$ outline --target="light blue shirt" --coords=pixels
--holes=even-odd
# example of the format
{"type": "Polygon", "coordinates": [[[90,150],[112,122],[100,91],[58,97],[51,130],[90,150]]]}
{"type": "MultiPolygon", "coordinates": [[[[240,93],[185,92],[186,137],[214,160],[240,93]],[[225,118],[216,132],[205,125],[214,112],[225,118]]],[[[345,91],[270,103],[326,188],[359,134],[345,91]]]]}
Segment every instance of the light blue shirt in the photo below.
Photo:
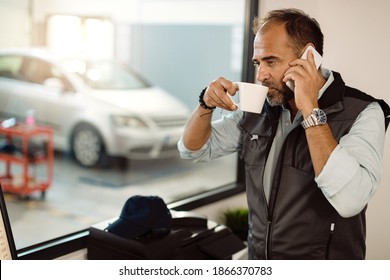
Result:
{"type": "MultiPolygon", "coordinates": [[[[324,195],[342,217],[351,217],[359,213],[366,205],[375,192],[380,182],[382,170],[382,161],[385,138],[385,128],[383,111],[377,102],[373,102],[366,107],[357,118],[349,133],[341,138],[320,174],[314,179],[324,195]]],[[[241,131],[238,125],[243,116],[243,111],[237,110],[212,123],[212,134],[203,147],[196,151],[187,150],[181,138],[178,143],[178,148],[182,158],[196,161],[209,161],[219,157],[233,153],[241,149],[241,131]]],[[[302,117],[299,112],[291,124],[290,110],[284,109],[281,115],[277,131],[266,165],[264,180],[265,193],[268,198],[277,159],[283,143],[289,132],[301,123],[302,117]]],[[[333,81],[332,71],[322,69],[323,76],[328,80],[319,93],[319,97],[333,81]]]]}

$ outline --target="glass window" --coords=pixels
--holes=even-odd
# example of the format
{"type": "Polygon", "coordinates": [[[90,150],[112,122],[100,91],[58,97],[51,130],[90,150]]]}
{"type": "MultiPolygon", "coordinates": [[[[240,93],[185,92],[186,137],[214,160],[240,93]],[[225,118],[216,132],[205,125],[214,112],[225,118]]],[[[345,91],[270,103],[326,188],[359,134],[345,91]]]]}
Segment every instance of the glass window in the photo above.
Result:
{"type": "MultiPolygon", "coordinates": [[[[30,185],[9,188],[5,197],[17,247],[19,249],[87,228],[91,225],[118,216],[125,201],[133,195],[157,195],[162,197],[167,204],[235,183],[237,179],[237,155],[233,154],[209,163],[191,163],[180,159],[176,145],[191,112],[197,104],[200,91],[211,81],[219,76],[224,76],[234,81],[240,80],[242,75],[245,8],[245,0],[185,1],[135,1],[117,0],[113,6],[111,1],[100,0],[96,7],[91,7],[79,1],[68,1],[66,10],[62,11],[63,5],[52,4],[49,11],[38,1],[40,14],[52,15],[54,9],[58,13],[75,14],[70,17],[73,23],[69,25],[69,31],[58,17],[53,25],[33,14],[35,42],[49,43],[50,56],[40,55],[40,64],[30,64],[29,74],[40,83],[50,76],[59,77],[72,91],[57,88],[50,83],[38,88],[31,86],[5,83],[0,77],[0,109],[3,119],[14,113],[24,122],[24,116],[34,111],[35,125],[47,127],[53,131],[54,159],[51,176],[52,182],[47,189],[28,190],[30,185]],[[86,9],[89,14],[110,14],[109,19],[96,17],[79,17],[86,9]],[[77,34],[77,40],[68,40],[64,46],[64,38],[72,38],[77,34]],[[105,25],[104,32],[98,32],[102,25],[99,20],[105,25]],[[101,41],[105,41],[100,52],[99,47],[101,41]],[[134,12],[123,14],[123,9],[134,12]],[[45,39],[40,38],[40,34],[47,34],[45,39]]],[[[28,161],[28,168],[16,162],[4,160],[0,155],[0,181],[11,167],[12,179],[16,181],[27,174],[28,178],[34,178],[47,170],[40,168],[32,161],[28,161]]],[[[227,112],[215,111],[217,117],[227,112]]],[[[0,73],[2,65],[12,63],[0,61],[0,73]]],[[[49,140],[43,148],[51,148],[49,140]]],[[[35,53],[30,47],[24,52],[35,53]]]]}
{"type": "Polygon", "coordinates": [[[20,71],[20,73],[24,79],[25,80],[34,83],[38,84],[43,85],[44,83],[47,79],[56,77],[56,73],[54,70],[53,66],[49,63],[45,61],[38,59],[28,57],[24,57],[24,59],[22,67],[20,71]]]}
{"type": "Polygon", "coordinates": [[[10,78],[14,79],[18,79],[19,77],[19,72],[23,61],[23,57],[13,56],[0,56],[0,77],[10,78]]]}

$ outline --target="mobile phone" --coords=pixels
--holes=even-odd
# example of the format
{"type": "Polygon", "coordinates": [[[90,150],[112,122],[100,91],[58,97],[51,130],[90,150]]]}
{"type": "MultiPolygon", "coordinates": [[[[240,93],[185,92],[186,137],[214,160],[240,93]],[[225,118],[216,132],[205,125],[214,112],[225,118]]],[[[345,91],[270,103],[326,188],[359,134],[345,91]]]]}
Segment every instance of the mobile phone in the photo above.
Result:
{"type": "MultiPolygon", "coordinates": [[[[315,64],[317,69],[319,69],[319,68],[322,63],[322,59],[323,59],[321,55],[317,52],[313,46],[309,45],[305,50],[301,57],[301,59],[307,60],[308,51],[311,50],[314,56],[315,64]]],[[[295,86],[293,81],[290,80],[286,82],[286,84],[293,92],[294,90],[295,86]]]]}

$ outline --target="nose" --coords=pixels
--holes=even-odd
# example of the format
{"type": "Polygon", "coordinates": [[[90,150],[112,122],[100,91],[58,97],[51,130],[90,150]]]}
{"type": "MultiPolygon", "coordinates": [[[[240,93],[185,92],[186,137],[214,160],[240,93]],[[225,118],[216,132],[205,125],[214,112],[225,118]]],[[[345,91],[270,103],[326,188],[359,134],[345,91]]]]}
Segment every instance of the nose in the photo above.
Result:
{"type": "Polygon", "coordinates": [[[256,78],[259,82],[263,82],[269,79],[270,75],[268,70],[267,69],[264,65],[260,64],[258,67],[257,71],[256,78]]]}

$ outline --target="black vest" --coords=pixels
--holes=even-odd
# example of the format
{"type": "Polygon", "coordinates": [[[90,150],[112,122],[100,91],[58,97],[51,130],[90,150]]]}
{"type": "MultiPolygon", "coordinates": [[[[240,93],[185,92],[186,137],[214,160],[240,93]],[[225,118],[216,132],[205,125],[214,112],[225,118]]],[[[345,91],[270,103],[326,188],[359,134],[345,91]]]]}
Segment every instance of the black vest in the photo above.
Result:
{"type": "MultiPolygon", "coordinates": [[[[342,218],[326,199],[314,180],[315,175],[311,160],[304,130],[301,126],[297,127],[289,133],[284,143],[277,162],[268,205],[265,198],[263,187],[264,168],[278,125],[281,107],[272,107],[266,102],[261,114],[245,113],[240,125],[242,130],[242,144],[241,157],[245,163],[247,196],[249,208],[249,257],[253,259],[365,259],[365,243],[366,230],[365,209],[355,216],[350,218],[342,218]],[[258,135],[258,140],[251,140],[252,135],[258,135]]],[[[319,100],[319,105],[327,115],[329,125],[337,141],[349,131],[358,116],[370,102],[377,101],[381,106],[385,115],[386,129],[389,121],[390,108],[383,100],[377,100],[355,89],[346,86],[339,74],[334,72],[334,81],[319,100]]]]}

